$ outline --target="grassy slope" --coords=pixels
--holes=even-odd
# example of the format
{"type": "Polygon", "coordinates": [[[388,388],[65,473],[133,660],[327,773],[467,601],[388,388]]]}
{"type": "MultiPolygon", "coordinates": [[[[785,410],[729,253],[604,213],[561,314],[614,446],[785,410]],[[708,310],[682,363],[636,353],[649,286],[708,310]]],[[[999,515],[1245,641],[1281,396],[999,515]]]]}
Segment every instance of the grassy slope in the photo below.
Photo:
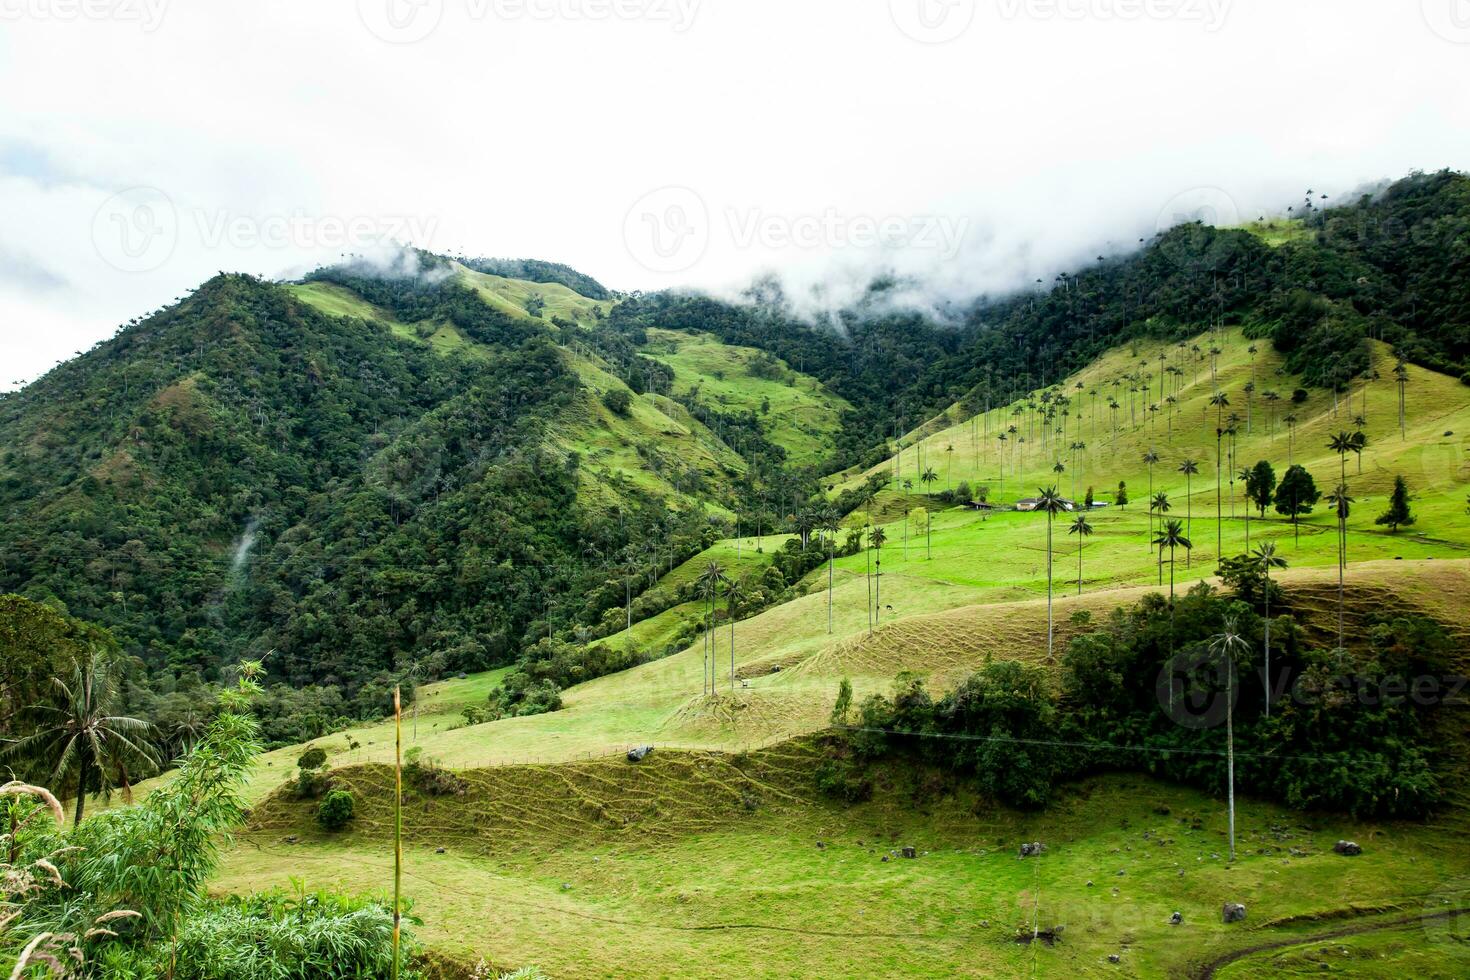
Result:
{"type": "Polygon", "coordinates": [[[727,345],[707,336],[651,329],[644,352],[674,369],[676,391],[684,393],[698,386],[700,401],[722,412],[757,412],[768,439],[787,450],[789,460],[796,465],[818,465],[830,452],[846,403],[818,382],[780,362],[786,377],[778,379],[759,377],[751,373],[750,366],[761,354],[754,349],[727,345]],[[770,404],[767,412],[761,411],[765,403],[770,404]]]}
{"type": "Polygon", "coordinates": [[[627,389],[623,382],[589,357],[567,350],[563,356],[582,381],[581,396],[561,414],[553,428],[553,439],[562,450],[582,456],[581,494],[596,505],[607,507],[617,503],[621,495],[612,479],[615,475],[633,487],[671,499],[677,506],[693,506],[694,500],[671,482],[679,469],[697,468],[710,492],[719,497],[729,493],[731,482],[744,472],[746,463],[677,403],[657,395],[636,395],[631,392],[629,413],[620,416],[606,407],[602,396],[610,389],[627,389]]]}
{"type": "MultiPolygon", "coordinates": [[[[616,760],[469,771],[465,796],[431,799],[408,791],[406,886],[426,939],[445,952],[505,964],[537,963],[554,976],[1093,976],[1169,976],[1230,951],[1312,933],[1337,923],[1312,921],[1357,907],[1411,915],[1438,907],[1470,870],[1459,828],[1362,824],[1298,814],[1245,798],[1239,812],[1240,861],[1224,865],[1224,808],[1202,794],[1131,776],[1098,777],[1068,788],[1047,812],[1028,814],[992,807],[956,787],[951,796],[931,792],[943,775],[930,773],[931,791],[917,806],[904,772],[881,777],[873,800],[849,808],[821,798],[811,787],[809,754],[798,744],[736,756],[657,752],[639,767],[616,760]],[[1062,925],[1066,932],[1055,947],[1018,944],[1015,936],[1062,925]],[[1225,900],[1247,903],[1249,923],[1226,928],[1218,918],[1225,900]],[[1357,838],[1367,849],[1357,860],[1330,853],[1339,837],[1357,838]],[[1043,858],[1019,861],[1015,848],[1028,839],[1047,842],[1043,858]],[[905,844],[919,849],[914,861],[894,855],[905,844]],[[1182,927],[1168,924],[1172,911],[1184,914],[1182,927]]],[[[278,798],[257,809],[250,833],[228,860],[221,884],[234,890],[267,886],[292,873],[316,884],[382,892],[391,878],[389,769],[363,766],[339,775],[362,805],[350,831],[326,836],[311,825],[311,805],[278,798]]],[[[1439,970],[1470,966],[1470,951],[1440,934],[1434,952],[1439,970]]]]}
{"type": "Polygon", "coordinates": [[[339,317],[350,317],[380,323],[388,328],[396,338],[413,343],[429,343],[439,352],[445,355],[456,352],[475,353],[476,346],[451,324],[443,323],[420,325],[404,323],[385,310],[366,301],[351,291],[337,284],[322,282],[296,283],[283,287],[324,314],[339,317]]]}
{"type": "MultiPolygon", "coordinates": [[[[1126,481],[1132,503],[1123,514],[1112,508],[1090,517],[1098,532],[1087,545],[1098,583],[1140,581],[1146,579],[1149,475],[1141,457],[1151,448],[1161,457],[1153,472],[1153,489],[1169,493],[1172,519],[1192,515],[1193,564],[1212,568],[1216,557],[1215,410],[1207,404],[1214,391],[1207,363],[1178,395],[1172,438],[1162,411],[1153,424],[1129,425],[1126,400],[1113,433],[1105,401],[1115,377],[1153,369],[1153,402],[1158,399],[1157,355],[1174,347],[1141,345],[1113,352],[1062,386],[1074,396],[1072,419],[1062,447],[1080,439],[1089,447],[1077,455],[1032,441],[1019,453],[1011,441],[1005,450],[996,437],[1011,424],[1026,427],[1007,407],[955,423],[931,425],[932,435],[907,437],[901,477],[917,483],[919,452],[945,479],[945,446],[954,445],[952,481],[989,485],[992,499],[1007,502],[1037,493],[1037,487],[1059,482],[1062,492],[1080,497],[1093,485],[1100,500],[1111,500],[1118,481],[1126,481]],[[1188,457],[1200,463],[1188,500],[1178,466],[1188,457]],[[1069,467],[1059,478],[1051,469],[1059,458],[1069,467]]],[[[1463,518],[1470,483],[1470,388],[1446,376],[1411,367],[1407,396],[1407,434],[1400,436],[1391,359],[1382,347],[1375,348],[1375,368],[1384,378],[1368,387],[1365,431],[1370,440],[1359,476],[1355,457],[1348,457],[1348,484],[1356,500],[1349,523],[1349,560],[1470,556],[1470,523],[1463,518]],[[1415,495],[1419,524],[1392,536],[1375,525],[1397,474],[1404,475],[1415,495]]],[[[1334,416],[1332,395],[1316,390],[1303,405],[1289,403],[1294,379],[1276,374],[1280,358],[1263,342],[1253,365],[1257,387],[1250,433],[1238,436],[1235,470],[1269,458],[1281,477],[1290,457],[1310,470],[1323,494],[1339,479],[1339,459],[1326,448],[1332,433],[1354,430],[1353,417],[1362,411],[1362,390],[1334,416]],[[1262,393],[1273,388],[1285,397],[1277,406],[1274,429],[1262,393]],[[1301,420],[1290,436],[1282,420],[1291,411],[1301,420]]],[[[1018,547],[1044,558],[1044,534],[1023,541],[989,533],[986,523],[969,515],[949,513],[939,516],[935,527],[946,536],[942,559],[936,532],[936,574],[949,577],[958,572],[953,560],[985,562],[984,554],[966,555],[966,544],[985,549],[1018,547]]],[[[1235,331],[1224,335],[1218,382],[1232,402],[1225,411],[1247,416],[1247,398],[1241,389],[1253,376],[1247,341],[1235,331]]],[[[1334,523],[1323,504],[1303,523],[1301,547],[1287,543],[1284,554],[1295,564],[1335,564],[1334,523]]],[[[1243,551],[1245,530],[1243,484],[1237,482],[1232,516],[1229,458],[1222,477],[1223,543],[1227,555],[1243,551]]],[[[1264,522],[1252,518],[1252,537],[1285,538],[1291,530],[1272,509],[1264,522]]],[[[1063,534],[1058,551],[1064,569],[1076,546],[1063,534]]],[[[1001,519],[1001,527],[1035,524],[1023,514],[1001,519]]],[[[896,459],[869,470],[895,472],[896,459]]],[[[858,483],[862,475],[852,475],[839,487],[858,483]]]]}
{"type": "Polygon", "coordinates": [[[457,279],[471,288],[489,305],[514,316],[536,318],[550,322],[554,317],[583,325],[594,322],[598,311],[604,314],[614,305],[614,301],[590,299],[559,283],[539,283],[476,272],[455,263],[454,268],[457,279]],[[529,312],[528,303],[537,299],[544,305],[538,316],[529,312]]]}

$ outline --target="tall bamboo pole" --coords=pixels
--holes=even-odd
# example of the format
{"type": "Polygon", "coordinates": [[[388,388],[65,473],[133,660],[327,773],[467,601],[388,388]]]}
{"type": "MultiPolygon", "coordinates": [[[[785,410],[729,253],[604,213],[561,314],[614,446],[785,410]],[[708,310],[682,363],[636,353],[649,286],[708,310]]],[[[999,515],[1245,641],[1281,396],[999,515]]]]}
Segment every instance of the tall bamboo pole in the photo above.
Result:
{"type": "Polygon", "coordinates": [[[402,721],[400,686],[395,686],[393,702],[395,721],[395,785],[394,808],[394,891],[393,914],[393,950],[392,973],[393,980],[399,980],[400,971],[401,911],[402,830],[402,767],[401,763],[402,721]]]}

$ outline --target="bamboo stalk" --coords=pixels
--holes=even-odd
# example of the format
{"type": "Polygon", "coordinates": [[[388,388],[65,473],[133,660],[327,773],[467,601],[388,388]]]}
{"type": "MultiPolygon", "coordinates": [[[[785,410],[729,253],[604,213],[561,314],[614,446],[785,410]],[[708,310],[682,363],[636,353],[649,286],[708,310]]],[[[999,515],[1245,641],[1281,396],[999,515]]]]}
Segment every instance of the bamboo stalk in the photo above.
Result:
{"type": "Polygon", "coordinates": [[[393,980],[398,980],[400,973],[402,837],[402,815],[401,808],[402,786],[401,746],[402,736],[402,720],[400,688],[395,686],[393,703],[395,720],[395,787],[394,810],[394,883],[393,920],[393,951],[392,974],[393,980]]]}

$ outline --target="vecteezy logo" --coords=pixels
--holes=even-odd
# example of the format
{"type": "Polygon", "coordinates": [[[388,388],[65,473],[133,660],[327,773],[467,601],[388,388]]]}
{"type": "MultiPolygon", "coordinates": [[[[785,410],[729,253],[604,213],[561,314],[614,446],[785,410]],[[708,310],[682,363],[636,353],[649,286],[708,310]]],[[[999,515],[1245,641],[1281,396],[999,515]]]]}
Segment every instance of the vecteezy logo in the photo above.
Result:
{"type": "Polygon", "coordinates": [[[1218,267],[1210,247],[1216,240],[1208,229],[1230,227],[1240,223],[1239,210],[1230,194],[1218,187],[1199,187],[1177,194],[1166,203],[1159,213],[1156,222],[1156,231],[1160,236],[1183,225],[1185,231],[1168,237],[1162,249],[1166,257],[1182,268],[1195,270],[1218,267]]]}
{"type": "Polygon", "coordinates": [[[626,215],[623,230],[625,243],[631,255],[643,266],[653,272],[665,274],[686,271],[699,261],[708,246],[710,237],[710,222],[706,205],[697,193],[687,187],[669,186],[652,191],[638,200],[626,215]]]}
{"type": "Polygon", "coordinates": [[[974,18],[976,10],[975,0],[889,0],[890,14],[896,26],[907,36],[922,43],[937,44],[953,40],[961,35],[968,29],[974,18]]]}
{"type": "Polygon", "coordinates": [[[1439,36],[1454,43],[1470,44],[1470,0],[1421,0],[1421,9],[1426,23],[1439,36]]]}
{"type": "Polygon", "coordinates": [[[357,6],[360,20],[373,35],[385,42],[399,44],[413,43],[424,39],[436,29],[443,15],[443,0],[358,0],[357,6]]]}
{"type": "Polygon", "coordinates": [[[1421,921],[1426,939],[1430,944],[1455,949],[1463,949],[1466,943],[1470,943],[1470,878],[1461,877],[1443,882],[1425,901],[1421,915],[1421,921]]]}
{"type": "Polygon", "coordinates": [[[94,247],[104,260],[121,271],[133,273],[150,271],[158,268],[171,256],[177,244],[179,223],[176,209],[166,194],[153,187],[134,187],[110,196],[99,208],[93,217],[92,232],[94,247]]]}
{"type": "Polygon", "coordinates": [[[1156,683],[1156,694],[1160,707],[1171,720],[1182,727],[1194,730],[1213,729],[1223,724],[1239,697],[1239,683],[1233,661],[1226,657],[1216,657],[1206,649],[1175,654],[1160,670],[1156,683]]]}

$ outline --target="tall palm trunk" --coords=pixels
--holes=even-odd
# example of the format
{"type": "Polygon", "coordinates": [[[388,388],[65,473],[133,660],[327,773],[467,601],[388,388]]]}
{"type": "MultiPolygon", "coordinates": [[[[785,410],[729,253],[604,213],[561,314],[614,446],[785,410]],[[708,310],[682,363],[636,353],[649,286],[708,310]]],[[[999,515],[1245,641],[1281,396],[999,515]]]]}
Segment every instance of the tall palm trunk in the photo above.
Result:
{"type": "Polygon", "coordinates": [[[1233,729],[1233,693],[1234,669],[1227,669],[1227,756],[1229,859],[1232,864],[1236,861],[1235,808],[1235,797],[1233,729]]]}
{"type": "Polygon", "coordinates": [[[91,753],[83,747],[79,754],[78,766],[77,789],[74,824],[78,828],[83,820],[86,790],[91,775],[92,765],[91,753]]]}
{"type": "Polygon", "coordinates": [[[833,631],[833,567],[835,559],[835,535],[829,538],[829,593],[828,616],[828,632],[830,635],[833,631]]]}
{"type": "Polygon", "coordinates": [[[1053,656],[1054,633],[1053,612],[1053,554],[1052,550],[1053,532],[1053,515],[1048,511],[1047,530],[1047,588],[1048,656],[1050,660],[1053,656]]]}

